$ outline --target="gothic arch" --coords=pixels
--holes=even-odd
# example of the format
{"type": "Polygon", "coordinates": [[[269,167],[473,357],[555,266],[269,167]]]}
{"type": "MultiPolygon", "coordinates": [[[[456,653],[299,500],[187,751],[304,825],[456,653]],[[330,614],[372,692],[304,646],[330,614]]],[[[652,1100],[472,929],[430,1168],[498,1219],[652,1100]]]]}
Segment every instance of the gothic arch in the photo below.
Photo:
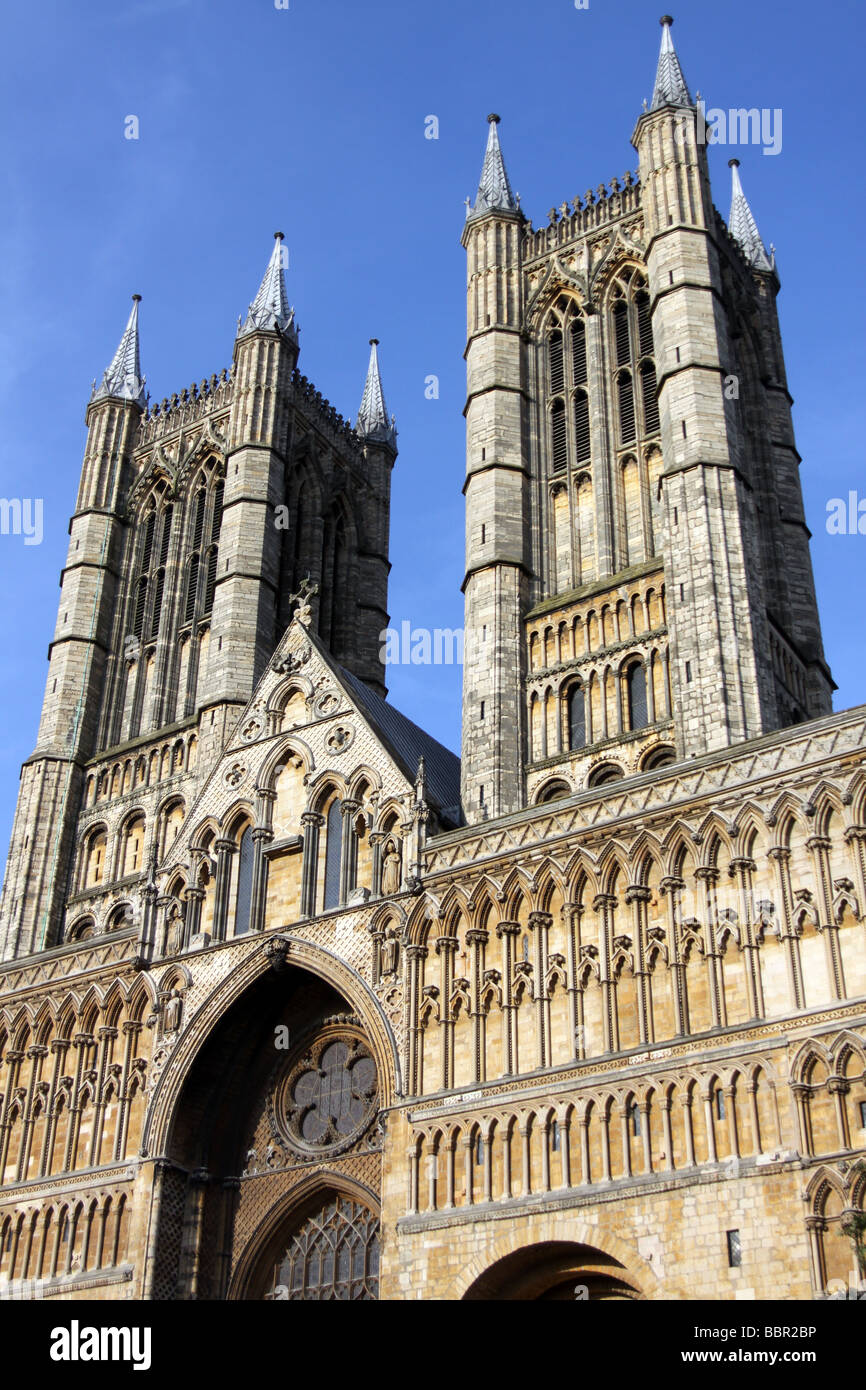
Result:
{"type": "Polygon", "coordinates": [[[515,1276],[528,1275],[522,1297],[540,1297],[546,1291],[543,1287],[532,1292],[533,1284],[530,1272],[533,1265],[550,1259],[549,1273],[558,1283],[567,1278],[575,1284],[581,1283],[580,1270],[597,1275],[604,1271],[630,1290],[624,1297],[655,1298],[661,1295],[660,1283],[648,1263],[620,1238],[583,1219],[569,1220],[569,1241],[562,1241],[562,1218],[552,1214],[531,1219],[531,1235],[524,1243],[516,1244],[514,1234],[501,1234],[484,1246],[483,1252],[468,1261],[456,1280],[455,1297],[467,1301],[521,1297],[521,1292],[503,1293],[503,1285],[514,1287],[515,1276]],[[558,1255],[574,1259],[565,1271],[557,1262],[558,1255]]]}
{"type": "Polygon", "coordinates": [[[288,934],[277,937],[270,936],[264,946],[243,960],[205,1001],[189,1021],[157,1082],[142,1136],[142,1150],[151,1153],[165,1153],[184,1082],[190,1073],[199,1053],[224,1015],[271,966],[266,950],[279,941],[287,942],[287,963],[322,979],[339,993],[361,1020],[378,1070],[381,1108],[386,1109],[403,1090],[399,1053],[394,1035],[377,999],[360,975],[334,953],[288,934]]]}

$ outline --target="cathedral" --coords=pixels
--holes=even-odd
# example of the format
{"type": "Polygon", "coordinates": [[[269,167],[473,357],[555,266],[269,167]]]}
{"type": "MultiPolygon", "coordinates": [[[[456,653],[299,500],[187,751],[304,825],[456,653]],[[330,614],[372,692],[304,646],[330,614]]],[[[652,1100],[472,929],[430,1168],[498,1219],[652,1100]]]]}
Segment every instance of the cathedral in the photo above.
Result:
{"type": "Polygon", "coordinates": [[[493,114],[476,197],[466,208],[467,324],[465,645],[460,759],[388,703],[381,637],[388,626],[389,506],[398,435],[385,403],[375,339],[356,422],[346,421],[299,369],[298,329],[286,292],[280,235],[235,341],[231,368],[151,404],[140,369],[138,296],[116,352],[89,400],[83,461],[35,750],[23,765],[0,912],[0,1298],[68,1300],[822,1300],[866,1276],[866,707],[836,713],[822,643],[776,303],[781,281],[745,197],[736,158],[727,222],[712,202],[704,111],[692,96],[665,16],[654,88],[631,133],[638,168],[558,206],[535,228],[514,196],[493,114]]]}

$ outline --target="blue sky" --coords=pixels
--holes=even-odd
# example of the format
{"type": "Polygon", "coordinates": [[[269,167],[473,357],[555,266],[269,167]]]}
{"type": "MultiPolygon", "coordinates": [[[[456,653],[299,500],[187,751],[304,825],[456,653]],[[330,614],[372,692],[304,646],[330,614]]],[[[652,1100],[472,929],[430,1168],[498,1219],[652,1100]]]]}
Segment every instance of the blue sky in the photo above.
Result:
{"type": "MultiPolygon", "coordinates": [[[[91,382],[108,364],[124,325],[132,292],[142,293],[142,357],[155,400],[230,364],[236,319],[256,290],[278,228],[290,253],[289,288],[301,328],[301,368],[342,413],[355,417],[372,336],[378,337],[386,396],[401,435],[393,489],[391,614],[421,627],[454,627],[462,622],[465,288],[463,201],[477,186],[490,111],[497,111],[508,170],[528,215],[541,226],[549,208],[638,164],[628,140],[655,73],[661,6],[636,0],[593,0],[581,11],[569,0],[441,0],[436,4],[298,0],[279,11],[272,0],[152,0],[72,5],[44,1],[5,9],[5,78],[0,99],[2,222],[0,229],[0,497],[44,497],[44,542],[0,535],[5,601],[0,610],[2,725],[0,729],[0,843],[8,844],[20,763],[33,748],[84,440],[84,413],[91,382]],[[123,138],[128,115],[139,117],[139,140],[123,138]],[[428,115],[439,117],[439,140],[423,138],[428,115]],[[428,375],[440,377],[439,400],[424,398],[428,375]]],[[[866,537],[826,534],[827,499],[865,488],[862,463],[863,184],[861,169],[863,8],[859,0],[830,3],[679,0],[673,32],[687,79],[710,106],[782,108],[783,144],[776,157],[741,147],[743,182],[765,241],[775,243],[783,288],[779,303],[827,653],[839,685],[837,709],[866,701],[863,645],[851,639],[852,603],[859,600],[866,537]]],[[[391,699],[455,749],[459,742],[460,670],[392,668],[391,699]]],[[[730,148],[710,150],[716,204],[728,215],[730,148]]]]}

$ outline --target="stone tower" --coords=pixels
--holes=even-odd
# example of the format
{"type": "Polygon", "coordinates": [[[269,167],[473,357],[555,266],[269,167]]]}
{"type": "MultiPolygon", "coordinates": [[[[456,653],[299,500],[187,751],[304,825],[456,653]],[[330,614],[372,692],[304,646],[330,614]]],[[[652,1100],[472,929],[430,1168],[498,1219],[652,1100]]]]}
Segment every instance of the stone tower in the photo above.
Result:
{"type": "Polygon", "coordinates": [[[0,958],[22,956],[59,942],[95,894],[111,897],[113,883],[134,880],[143,918],[149,909],[143,870],[159,860],[289,624],[299,592],[308,597],[314,629],[336,659],[379,694],[385,693],[379,650],[387,612],[390,475],[396,455],[396,429],[386,413],[374,341],[359,417],[353,429],[298,370],[298,330],[286,296],[281,232],[260,287],[238,329],[232,367],[148,409],[139,359],[139,295],[115,356],[88,405],[86,444],[36,748],[24,765],[0,912],[0,958]],[[104,799],[104,823],[73,873],[79,814],[104,799]],[[155,784],[169,777],[172,797],[155,784]],[[117,831],[122,848],[106,853],[117,831]],[[137,812],[126,826],[131,799],[137,812]]]}
{"type": "Polygon", "coordinates": [[[733,202],[728,226],[711,203],[706,126],[689,92],[665,17],[654,93],[632,136],[640,169],[550,210],[548,226],[535,231],[512,196],[493,116],[479,190],[462,237],[468,253],[466,662],[464,674],[463,801],[470,823],[718,749],[830,712],[833,683],[824,661],[776,306],[780,280],[759,236],[733,160],[733,202]]]}

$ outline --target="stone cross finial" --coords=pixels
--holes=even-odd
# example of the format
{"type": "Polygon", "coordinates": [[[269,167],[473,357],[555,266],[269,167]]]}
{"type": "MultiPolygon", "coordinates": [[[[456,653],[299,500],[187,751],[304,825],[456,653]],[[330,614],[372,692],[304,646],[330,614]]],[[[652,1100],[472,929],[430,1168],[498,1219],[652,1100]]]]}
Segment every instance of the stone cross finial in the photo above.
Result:
{"type": "Polygon", "coordinates": [[[313,583],[308,572],[299,585],[299,590],[289,596],[289,600],[292,605],[298,605],[294,617],[303,625],[308,627],[312,616],[310,601],[319,591],[319,585],[313,583]]]}

